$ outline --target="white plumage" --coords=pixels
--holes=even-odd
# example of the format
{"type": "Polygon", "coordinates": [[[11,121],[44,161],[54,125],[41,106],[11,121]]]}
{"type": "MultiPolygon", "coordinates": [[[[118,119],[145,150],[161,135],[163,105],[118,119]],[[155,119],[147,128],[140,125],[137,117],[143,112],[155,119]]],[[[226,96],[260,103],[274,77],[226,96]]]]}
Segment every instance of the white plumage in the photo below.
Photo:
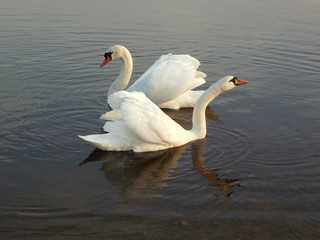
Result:
{"type": "MultiPolygon", "coordinates": [[[[206,74],[197,70],[200,64],[198,60],[189,55],[178,55],[168,54],[162,56],[137,80],[126,90],[130,92],[136,91],[145,93],[146,96],[157,105],[162,108],[178,109],[184,107],[194,107],[197,100],[204,91],[194,91],[193,89],[205,83],[206,74]]],[[[119,75],[115,81],[113,82],[108,91],[108,98],[114,93],[125,89],[127,86],[131,77],[133,68],[133,63],[131,55],[128,49],[123,46],[116,45],[108,49],[105,55],[105,59],[101,66],[103,66],[113,59],[120,58],[122,62],[122,67],[119,75]]],[[[119,108],[115,98],[107,100],[112,109],[116,109],[119,108]]],[[[108,114],[101,116],[102,119],[109,120],[108,114]]]]}
{"type": "MultiPolygon", "coordinates": [[[[204,77],[207,76],[203,73],[197,72],[200,62],[189,55],[176,55],[168,54],[160,57],[140,78],[127,89],[127,91],[133,91],[144,92],[146,96],[156,104],[162,104],[175,99],[182,94],[187,92],[205,83],[204,77]]],[[[178,108],[182,106],[177,106],[178,108]]]]}
{"type": "Polygon", "coordinates": [[[141,92],[135,92],[119,91],[112,96],[119,101],[115,101],[122,113],[120,120],[106,122],[104,126],[104,131],[109,132],[104,134],[97,134],[85,136],[79,136],[83,139],[89,142],[98,148],[103,150],[118,151],[127,151],[132,150],[136,152],[140,152],[155,151],[183,145],[194,140],[204,138],[206,133],[205,110],[210,101],[223,92],[231,89],[238,85],[247,83],[246,81],[238,79],[232,76],[228,76],[221,79],[204,92],[197,102],[193,112],[193,126],[191,130],[186,130],[168,116],[154,103],[141,92]]]}

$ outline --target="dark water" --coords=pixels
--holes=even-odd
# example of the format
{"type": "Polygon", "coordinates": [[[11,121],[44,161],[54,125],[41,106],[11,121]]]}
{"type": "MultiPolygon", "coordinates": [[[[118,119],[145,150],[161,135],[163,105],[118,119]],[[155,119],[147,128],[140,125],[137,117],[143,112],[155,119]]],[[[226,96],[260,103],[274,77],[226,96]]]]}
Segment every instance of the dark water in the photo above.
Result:
{"type": "MultiPolygon", "coordinates": [[[[209,0],[189,1],[170,0],[158,1],[108,1],[104,0],[78,1],[2,0],[0,11],[0,97],[0,239],[238,239],[300,239],[307,240],[320,239],[320,152],[320,112],[319,78],[320,60],[320,4],[318,0],[224,1],[209,0]],[[97,118],[107,110],[106,95],[108,87],[118,74],[121,62],[115,60],[100,70],[99,65],[105,50],[115,44],[123,44],[131,50],[135,62],[133,79],[137,79],[162,53],[189,53],[201,61],[200,69],[208,74],[205,89],[224,75],[235,75],[251,83],[224,94],[211,103],[207,111],[208,134],[206,138],[175,149],[143,154],[104,152],[98,151],[76,136],[100,132],[103,122],[97,118]]],[[[172,118],[189,128],[192,109],[177,111],[166,111],[172,118]]]]}

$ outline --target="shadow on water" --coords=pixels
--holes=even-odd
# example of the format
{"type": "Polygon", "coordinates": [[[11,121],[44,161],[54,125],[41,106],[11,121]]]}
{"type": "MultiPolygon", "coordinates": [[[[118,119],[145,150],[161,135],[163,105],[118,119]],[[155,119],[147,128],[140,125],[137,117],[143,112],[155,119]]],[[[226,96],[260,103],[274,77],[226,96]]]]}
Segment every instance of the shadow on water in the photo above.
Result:
{"type": "MultiPolygon", "coordinates": [[[[128,152],[103,151],[96,148],[84,161],[79,164],[80,166],[92,162],[103,162],[100,168],[105,174],[105,178],[112,184],[121,190],[121,195],[126,198],[145,197],[157,197],[159,193],[155,194],[151,193],[146,194],[146,191],[157,189],[170,185],[170,179],[172,179],[175,171],[179,166],[179,161],[184,158],[189,158],[190,153],[183,155],[191,147],[192,168],[189,172],[195,172],[201,176],[206,182],[209,182],[209,186],[217,190],[215,196],[225,198],[229,198],[234,191],[233,188],[240,185],[237,183],[240,179],[228,179],[218,173],[218,169],[211,169],[207,167],[205,155],[206,147],[206,139],[202,139],[184,145],[179,147],[153,152],[140,153],[128,152]]],[[[192,109],[182,109],[182,111],[166,111],[167,114],[186,128],[190,128],[192,116],[192,109]]],[[[208,108],[206,113],[210,119],[217,121],[220,125],[221,121],[218,115],[212,109],[208,108]]]]}

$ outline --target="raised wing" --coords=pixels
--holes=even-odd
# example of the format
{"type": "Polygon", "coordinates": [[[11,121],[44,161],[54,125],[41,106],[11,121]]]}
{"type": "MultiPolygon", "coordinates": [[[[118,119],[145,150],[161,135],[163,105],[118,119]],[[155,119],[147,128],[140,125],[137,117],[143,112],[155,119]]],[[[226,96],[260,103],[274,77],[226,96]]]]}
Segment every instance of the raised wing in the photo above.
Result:
{"type": "Polygon", "coordinates": [[[185,92],[190,90],[204,83],[205,74],[196,71],[199,66],[200,62],[196,59],[188,55],[175,55],[169,54],[161,56],[133,85],[128,88],[128,91],[140,91],[145,93],[148,98],[157,104],[169,101],[174,99],[185,92]]]}
{"type": "Polygon", "coordinates": [[[124,99],[121,104],[122,119],[114,122],[106,122],[104,126],[104,130],[113,134],[117,134],[131,139],[134,144],[151,144],[171,146],[176,144],[185,130],[168,116],[157,106],[151,101],[141,92],[135,92],[125,93],[122,91],[115,93],[116,97],[124,99]],[[127,98],[122,98],[124,93],[127,98]]]}

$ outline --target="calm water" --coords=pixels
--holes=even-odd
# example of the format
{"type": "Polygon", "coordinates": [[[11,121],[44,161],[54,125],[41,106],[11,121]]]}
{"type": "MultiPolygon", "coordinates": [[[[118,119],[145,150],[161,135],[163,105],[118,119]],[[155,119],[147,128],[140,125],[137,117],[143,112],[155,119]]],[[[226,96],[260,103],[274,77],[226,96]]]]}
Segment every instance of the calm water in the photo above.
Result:
{"type": "MultiPolygon", "coordinates": [[[[320,152],[320,112],[319,78],[320,60],[320,4],[318,0],[225,1],[209,0],[118,1],[102,0],[80,1],[2,0],[0,11],[0,97],[0,239],[225,239],[229,240],[260,239],[300,239],[307,240],[320,239],[320,152]],[[201,61],[200,69],[208,74],[205,89],[224,75],[234,75],[251,82],[222,95],[211,103],[207,111],[208,136],[204,139],[175,149],[143,154],[119,153],[98,151],[77,137],[78,134],[100,133],[103,122],[97,118],[107,110],[106,95],[108,87],[118,74],[121,61],[115,61],[100,69],[104,51],[114,44],[123,44],[131,50],[135,62],[133,79],[137,79],[162,53],[189,53],[201,61]]],[[[185,127],[190,127],[192,108],[179,111],[165,111],[185,127]]]]}

